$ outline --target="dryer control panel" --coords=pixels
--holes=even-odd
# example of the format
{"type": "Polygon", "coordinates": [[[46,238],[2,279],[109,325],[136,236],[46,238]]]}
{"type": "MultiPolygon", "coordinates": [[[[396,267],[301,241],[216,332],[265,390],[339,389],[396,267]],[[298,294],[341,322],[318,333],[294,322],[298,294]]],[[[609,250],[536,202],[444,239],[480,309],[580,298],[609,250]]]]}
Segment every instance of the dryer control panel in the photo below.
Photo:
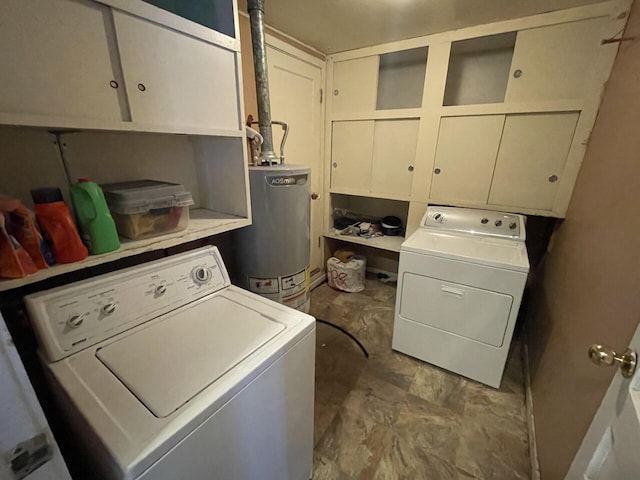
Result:
{"type": "Polygon", "coordinates": [[[429,228],[444,232],[448,231],[476,235],[509,239],[525,242],[525,218],[521,215],[492,211],[465,208],[429,206],[421,222],[421,228],[429,228]]]}
{"type": "Polygon", "coordinates": [[[228,286],[231,282],[216,246],[201,249],[151,262],[25,297],[25,302],[41,346],[48,360],[53,362],[111,337],[228,286]]]}

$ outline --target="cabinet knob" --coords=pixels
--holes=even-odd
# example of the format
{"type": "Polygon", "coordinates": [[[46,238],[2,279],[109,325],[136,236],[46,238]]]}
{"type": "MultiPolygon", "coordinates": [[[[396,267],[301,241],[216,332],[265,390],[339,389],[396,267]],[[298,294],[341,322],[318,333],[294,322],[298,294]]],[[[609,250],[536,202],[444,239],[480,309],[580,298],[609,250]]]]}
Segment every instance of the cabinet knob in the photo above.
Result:
{"type": "Polygon", "coordinates": [[[311,195],[311,199],[314,200],[318,199],[319,197],[320,196],[316,193],[312,193],[311,195]]]}
{"type": "Polygon", "coordinates": [[[435,174],[437,175],[441,173],[441,169],[439,168],[435,168],[434,171],[435,174]]]}
{"type": "Polygon", "coordinates": [[[514,79],[515,78],[519,78],[521,77],[523,72],[522,71],[521,69],[516,69],[513,74],[514,79]]]}
{"type": "Polygon", "coordinates": [[[332,166],[334,167],[332,168],[337,168],[338,164],[335,162],[333,162],[332,166]]]}
{"type": "Polygon", "coordinates": [[[339,94],[339,89],[334,89],[333,91],[333,95],[336,96],[340,95],[339,94]]]}
{"type": "Polygon", "coordinates": [[[413,165],[409,165],[408,167],[408,171],[411,172],[415,171],[414,170],[414,166],[413,165]]]}
{"type": "Polygon", "coordinates": [[[146,86],[144,84],[140,83],[137,86],[140,91],[142,92],[146,91],[146,86]]]}
{"type": "Polygon", "coordinates": [[[117,89],[119,86],[118,82],[114,80],[111,80],[110,82],[110,86],[115,89],[117,89]]]}
{"type": "Polygon", "coordinates": [[[549,182],[552,183],[556,182],[558,180],[558,176],[556,175],[551,175],[548,179],[549,182]]]}

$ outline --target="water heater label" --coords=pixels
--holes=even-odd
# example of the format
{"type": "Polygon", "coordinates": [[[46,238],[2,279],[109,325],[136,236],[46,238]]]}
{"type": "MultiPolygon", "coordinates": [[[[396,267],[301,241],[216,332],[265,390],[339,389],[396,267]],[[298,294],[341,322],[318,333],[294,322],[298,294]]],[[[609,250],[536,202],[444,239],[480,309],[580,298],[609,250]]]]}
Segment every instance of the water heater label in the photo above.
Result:
{"type": "Polygon", "coordinates": [[[308,179],[308,174],[300,174],[298,175],[288,175],[270,176],[266,176],[265,179],[268,185],[276,187],[277,186],[281,186],[302,185],[306,184],[308,179]]]}
{"type": "Polygon", "coordinates": [[[279,292],[279,283],[277,277],[271,278],[255,278],[249,277],[249,290],[258,294],[277,293],[279,292]]]}

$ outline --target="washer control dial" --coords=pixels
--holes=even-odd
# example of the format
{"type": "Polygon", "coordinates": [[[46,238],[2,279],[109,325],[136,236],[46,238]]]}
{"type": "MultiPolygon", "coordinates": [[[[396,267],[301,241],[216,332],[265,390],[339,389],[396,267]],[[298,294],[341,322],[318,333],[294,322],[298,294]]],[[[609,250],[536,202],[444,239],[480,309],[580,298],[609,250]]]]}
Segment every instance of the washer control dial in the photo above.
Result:
{"type": "Polygon", "coordinates": [[[444,215],[442,213],[438,212],[439,213],[435,213],[433,217],[434,220],[439,223],[442,223],[444,219],[444,215]]]}
{"type": "Polygon", "coordinates": [[[161,296],[165,294],[167,290],[167,287],[164,285],[158,285],[155,289],[155,293],[159,296],[161,296]]]}
{"type": "Polygon", "coordinates": [[[198,284],[204,284],[208,282],[212,277],[212,273],[210,269],[206,266],[199,266],[194,269],[192,273],[193,280],[198,284]]]}
{"type": "Polygon", "coordinates": [[[481,219],[481,224],[483,224],[483,225],[488,223],[489,221],[489,219],[485,217],[481,219]]]}
{"type": "Polygon", "coordinates": [[[495,226],[498,227],[500,227],[502,224],[502,220],[496,220],[495,222],[495,226]]]}
{"type": "Polygon", "coordinates": [[[101,311],[104,315],[108,316],[114,313],[116,309],[116,304],[112,303],[108,303],[101,307],[101,311]]]}
{"type": "Polygon", "coordinates": [[[84,320],[83,316],[81,315],[74,314],[69,317],[67,321],[67,325],[71,328],[73,329],[77,328],[81,326],[84,320]]]}
{"type": "Polygon", "coordinates": [[[517,225],[517,223],[516,222],[512,222],[509,224],[509,228],[513,230],[516,229],[517,225]]]}

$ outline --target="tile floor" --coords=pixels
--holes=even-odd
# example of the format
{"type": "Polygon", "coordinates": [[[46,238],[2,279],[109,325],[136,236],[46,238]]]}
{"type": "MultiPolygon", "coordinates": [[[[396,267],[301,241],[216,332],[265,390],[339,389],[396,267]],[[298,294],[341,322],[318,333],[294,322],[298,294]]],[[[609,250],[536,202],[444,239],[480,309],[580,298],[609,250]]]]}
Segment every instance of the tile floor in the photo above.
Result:
{"type": "Polygon", "coordinates": [[[500,391],[453,374],[393,351],[391,347],[395,294],[395,287],[370,276],[362,293],[341,293],[324,284],[312,291],[311,314],[346,328],[363,343],[371,356],[367,359],[353,341],[334,328],[318,323],[317,330],[314,474],[316,480],[386,479],[437,480],[462,479],[480,479],[505,480],[530,478],[522,366],[519,344],[514,342],[500,391]]]}

